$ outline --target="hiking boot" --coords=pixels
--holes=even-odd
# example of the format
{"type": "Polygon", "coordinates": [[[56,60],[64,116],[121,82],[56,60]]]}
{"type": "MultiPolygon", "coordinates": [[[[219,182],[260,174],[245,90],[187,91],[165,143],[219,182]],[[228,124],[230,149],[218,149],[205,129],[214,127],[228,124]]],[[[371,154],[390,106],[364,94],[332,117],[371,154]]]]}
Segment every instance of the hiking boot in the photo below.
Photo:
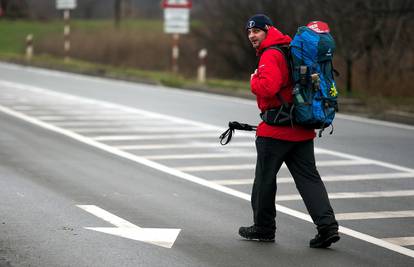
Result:
{"type": "Polygon", "coordinates": [[[333,243],[337,242],[340,238],[339,234],[337,229],[329,229],[331,230],[324,231],[320,231],[314,238],[310,240],[310,247],[313,248],[327,248],[333,243]]]}
{"type": "Polygon", "coordinates": [[[254,226],[246,227],[240,227],[239,230],[239,234],[240,236],[249,240],[255,240],[265,242],[274,242],[275,236],[275,231],[270,229],[264,229],[253,225],[254,226]]]}

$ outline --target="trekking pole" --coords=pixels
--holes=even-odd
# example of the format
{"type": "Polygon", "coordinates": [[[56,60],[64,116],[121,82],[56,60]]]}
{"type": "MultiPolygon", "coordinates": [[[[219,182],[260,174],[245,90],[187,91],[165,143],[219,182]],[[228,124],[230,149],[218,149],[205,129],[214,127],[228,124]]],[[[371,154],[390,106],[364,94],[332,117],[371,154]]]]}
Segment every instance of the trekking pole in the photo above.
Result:
{"type": "Polygon", "coordinates": [[[238,121],[234,121],[228,123],[229,128],[224,132],[220,135],[219,140],[220,138],[220,143],[221,145],[225,145],[229,143],[231,140],[235,130],[254,131],[257,129],[257,126],[242,123],[236,122],[238,121]]]}

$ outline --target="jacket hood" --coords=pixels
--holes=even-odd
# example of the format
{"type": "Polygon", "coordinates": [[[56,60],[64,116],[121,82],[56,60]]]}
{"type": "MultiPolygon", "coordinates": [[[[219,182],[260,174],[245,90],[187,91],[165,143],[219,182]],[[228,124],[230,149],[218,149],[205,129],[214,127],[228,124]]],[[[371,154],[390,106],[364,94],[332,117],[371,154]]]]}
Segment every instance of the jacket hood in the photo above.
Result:
{"type": "Polygon", "coordinates": [[[282,33],[277,29],[275,27],[271,26],[268,30],[266,38],[264,39],[260,45],[257,50],[257,52],[259,55],[262,51],[268,47],[275,45],[289,45],[292,39],[289,36],[282,33]]]}

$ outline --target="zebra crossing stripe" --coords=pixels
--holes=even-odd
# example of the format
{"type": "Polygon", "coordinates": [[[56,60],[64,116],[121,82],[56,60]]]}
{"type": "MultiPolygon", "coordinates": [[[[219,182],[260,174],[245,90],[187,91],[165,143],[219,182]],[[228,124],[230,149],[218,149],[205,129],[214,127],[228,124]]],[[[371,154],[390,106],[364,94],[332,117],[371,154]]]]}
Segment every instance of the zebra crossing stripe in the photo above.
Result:
{"type": "Polygon", "coordinates": [[[403,246],[414,246],[414,237],[396,237],[392,238],[383,238],[384,241],[392,243],[396,245],[403,246]]]}
{"type": "MultiPolygon", "coordinates": [[[[359,192],[346,192],[330,193],[328,194],[330,199],[346,199],[367,198],[371,198],[394,197],[401,197],[414,196],[414,190],[398,190],[394,191],[381,191],[359,192]]],[[[287,194],[285,195],[277,195],[276,197],[276,201],[285,201],[300,200],[302,199],[300,195],[298,194],[287,194]]]]}
{"type": "MultiPolygon", "coordinates": [[[[372,180],[376,180],[409,179],[414,178],[414,173],[409,172],[405,173],[404,171],[399,173],[377,173],[365,174],[349,175],[327,176],[322,175],[321,179],[325,182],[338,182],[353,181],[372,180]]],[[[242,185],[253,184],[254,179],[250,178],[244,179],[231,179],[213,180],[211,181],[221,185],[242,185]]],[[[276,179],[278,184],[287,183],[294,183],[293,177],[277,177],[276,179]]]]}
{"type": "Polygon", "coordinates": [[[335,214],[336,219],[341,220],[355,220],[372,219],[376,219],[397,218],[405,218],[414,217],[414,210],[404,210],[400,211],[389,211],[367,212],[363,212],[343,213],[339,213],[335,214]]]}

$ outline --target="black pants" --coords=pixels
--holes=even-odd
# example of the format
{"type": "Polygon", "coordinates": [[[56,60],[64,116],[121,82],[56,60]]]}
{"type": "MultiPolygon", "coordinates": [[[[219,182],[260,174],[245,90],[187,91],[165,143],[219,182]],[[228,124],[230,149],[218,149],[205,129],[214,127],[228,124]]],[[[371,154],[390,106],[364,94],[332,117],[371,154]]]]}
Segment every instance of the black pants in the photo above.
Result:
{"type": "Polygon", "coordinates": [[[276,176],[283,162],[286,164],[295,181],[298,190],[313,221],[316,225],[319,231],[332,228],[338,228],[338,224],[335,218],[334,213],[329,201],[325,187],[316,168],[314,153],[314,145],[313,140],[298,142],[292,142],[263,137],[257,137],[256,142],[257,156],[257,160],[254,183],[251,198],[251,202],[253,210],[255,226],[268,229],[276,230],[275,218],[276,214],[275,203],[275,197],[277,188],[276,181],[276,176]]]}

